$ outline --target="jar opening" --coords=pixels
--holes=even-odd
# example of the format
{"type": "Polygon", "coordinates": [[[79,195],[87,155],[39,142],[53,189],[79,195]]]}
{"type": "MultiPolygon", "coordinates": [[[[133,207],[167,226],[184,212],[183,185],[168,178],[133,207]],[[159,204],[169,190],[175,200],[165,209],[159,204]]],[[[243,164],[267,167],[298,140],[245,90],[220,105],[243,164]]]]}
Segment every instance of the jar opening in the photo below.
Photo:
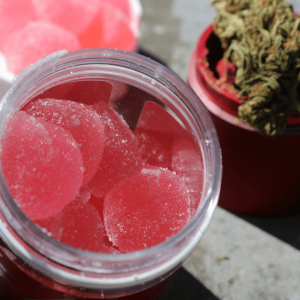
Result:
{"type": "MultiPolygon", "coordinates": [[[[142,113],[145,103],[156,103],[169,117],[175,116],[176,122],[191,142],[197,155],[202,158],[202,194],[199,209],[196,199],[194,204],[192,220],[180,231],[170,239],[149,249],[120,255],[95,253],[72,248],[57,241],[45,234],[24,215],[13,201],[4,182],[3,172],[0,176],[1,210],[3,218],[1,220],[2,235],[9,246],[23,259],[34,265],[36,269],[51,277],[76,285],[86,286],[90,288],[101,285],[108,286],[124,286],[153,279],[178,265],[190,252],[195,245],[195,241],[192,237],[200,238],[212,215],[219,194],[221,166],[219,144],[212,123],[204,107],[197,97],[185,83],[169,70],[155,62],[135,54],[130,54],[119,51],[107,50],[86,50],[54,57],[46,58],[21,74],[11,89],[2,100],[1,104],[2,108],[0,119],[3,133],[9,118],[31,101],[43,97],[65,99],[57,96],[67,87],[79,82],[84,85],[92,83],[104,86],[108,81],[114,88],[111,99],[111,104],[117,113],[123,117],[132,131],[144,129],[139,126],[139,119],[142,113]],[[50,259],[51,263],[45,267],[45,259],[50,259]],[[133,102],[132,95],[139,100],[133,102]],[[83,272],[86,277],[79,276],[83,272]],[[136,273],[140,274],[137,279],[136,273]]],[[[74,94],[71,88],[68,95],[74,94]]],[[[84,87],[80,92],[84,94],[84,87]]]]}

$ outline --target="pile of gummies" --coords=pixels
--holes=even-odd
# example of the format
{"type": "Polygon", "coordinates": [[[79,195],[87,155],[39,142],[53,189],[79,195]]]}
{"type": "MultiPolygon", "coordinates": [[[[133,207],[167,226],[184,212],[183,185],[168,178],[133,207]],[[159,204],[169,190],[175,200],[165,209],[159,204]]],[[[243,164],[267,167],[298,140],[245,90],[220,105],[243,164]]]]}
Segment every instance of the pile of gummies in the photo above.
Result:
{"type": "Polygon", "coordinates": [[[0,51],[4,55],[7,69],[14,74],[18,74],[22,69],[53,52],[66,49],[68,52],[88,48],[109,48],[136,52],[140,13],[136,4],[138,0],[8,0],[0,0],[0,51]]]}
{"type": "Polygon", "coordinates": [[[22,211],[48,235],[68,245],[84,250],[106,253],[125,253],[149,248],[170,238],[182,229],[190,220],[199,202],[202,189],[203,171],[203,164],[185,130],[162,106],[152,102],[146,102],[133,131],[113,107],[111,103],[112,84],[104,81],[80,81],[68,83],[56,89],[64,99],[48,98],[46,92],[33,99],[14,115],[7,125],[1,143],[1,165],[5,180],[13,198],[22,211]],[[94,90],[94,96],[84,94],[84,92],[94,90]]]}

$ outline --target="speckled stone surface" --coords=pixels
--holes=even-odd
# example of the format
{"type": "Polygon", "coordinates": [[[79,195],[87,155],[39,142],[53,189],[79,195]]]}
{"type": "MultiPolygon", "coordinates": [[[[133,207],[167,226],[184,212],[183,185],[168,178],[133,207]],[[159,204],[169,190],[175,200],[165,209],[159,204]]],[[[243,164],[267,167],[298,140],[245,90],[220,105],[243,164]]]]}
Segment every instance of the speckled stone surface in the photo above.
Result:
{"type": "Polygon", "coordinates": [[[300,274],[300,252],[296,249],[235,216],[221,208],[217,208],[212,221],[202,239],[184,265],[186,269],[197,278],[214,294],[223,300],[300,300],[300,288],[299,284],[300,274]]]}

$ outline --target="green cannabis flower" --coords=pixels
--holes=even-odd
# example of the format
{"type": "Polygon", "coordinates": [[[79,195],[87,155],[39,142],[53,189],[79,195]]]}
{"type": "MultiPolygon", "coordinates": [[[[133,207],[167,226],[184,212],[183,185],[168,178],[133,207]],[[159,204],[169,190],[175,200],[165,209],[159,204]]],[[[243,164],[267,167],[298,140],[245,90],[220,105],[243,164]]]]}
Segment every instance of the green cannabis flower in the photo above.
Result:
{"type": "Polygon", "coordinates": [[[214,19],[214,31],[220,40],[222,46],[225,51],[224,58],[231,60],[236,67],[236,84],[239,91],[238,97],[244,102],[239,107],[238,113],[241,120],[253,127],[262,134],[273,136],[279,136],[285,131],[288,117],[292,114],[297,116],[300,112],[300,102],[298,96],[298,89],[300,81],[300,18],[295,16],[291,6],[283,0],[211,0],[218,12],[218,16],[214,19]]]}

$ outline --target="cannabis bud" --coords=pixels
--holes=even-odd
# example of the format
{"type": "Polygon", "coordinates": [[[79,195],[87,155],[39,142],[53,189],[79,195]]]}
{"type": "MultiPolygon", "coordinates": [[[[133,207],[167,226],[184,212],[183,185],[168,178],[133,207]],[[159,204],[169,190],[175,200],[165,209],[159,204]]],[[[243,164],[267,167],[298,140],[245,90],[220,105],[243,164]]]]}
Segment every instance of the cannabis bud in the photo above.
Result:
{"type": "Polygon", "coordinates": [[[218,16],[214,19],[214,31],[220,40],[224,51],[224,59],[230,59],[236,67],[236,87],[239,91],[238,96],[243,102],[238,109],[239,118],[244,122],[255,128],[259,133],[274,136],[279,136],[285,131],[288,117],[300,114],[300,102],[298,98],[298,90],[300,79],[300,18],[295,16],[291,6],[283,0],[211,0],[218,12],[218,16]]]}

